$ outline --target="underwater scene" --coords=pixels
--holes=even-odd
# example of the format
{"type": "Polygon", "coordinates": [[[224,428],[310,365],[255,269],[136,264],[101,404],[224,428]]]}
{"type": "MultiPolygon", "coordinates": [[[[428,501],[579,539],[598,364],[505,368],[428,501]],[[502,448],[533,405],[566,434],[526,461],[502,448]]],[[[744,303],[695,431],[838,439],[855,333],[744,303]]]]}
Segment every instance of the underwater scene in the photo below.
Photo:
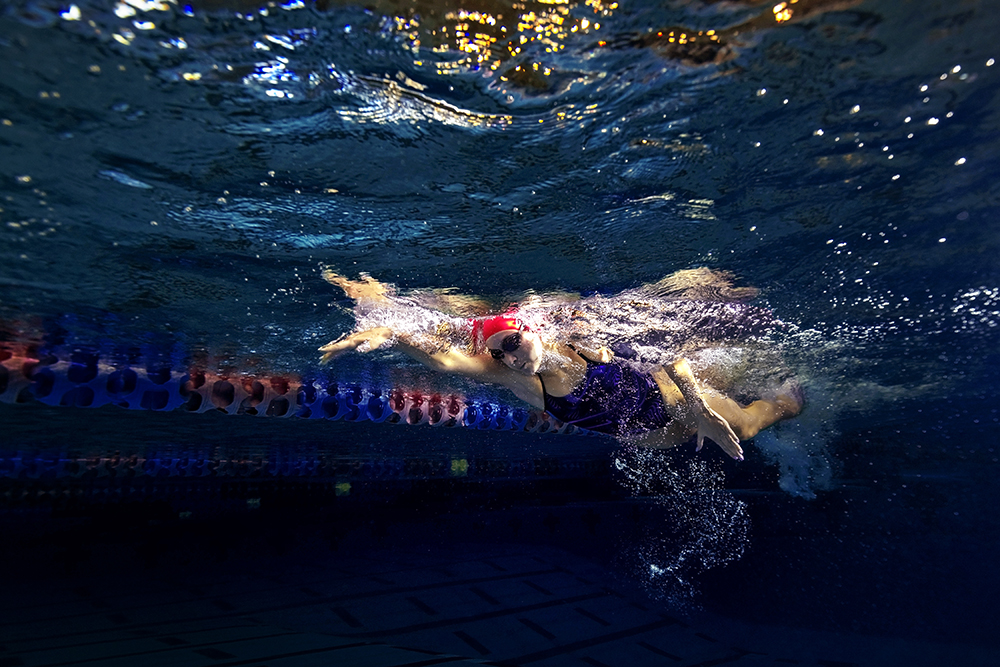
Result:
{"type": "Polygon", "coordinates": [[[682,665],[992,665],[1000,663],[1000,482],[1000,64],[1000,3],[978,0],[657,0],[287,0],[4,0],[0,5],[0,615],[0,666],[78,665],[682,665]]]}

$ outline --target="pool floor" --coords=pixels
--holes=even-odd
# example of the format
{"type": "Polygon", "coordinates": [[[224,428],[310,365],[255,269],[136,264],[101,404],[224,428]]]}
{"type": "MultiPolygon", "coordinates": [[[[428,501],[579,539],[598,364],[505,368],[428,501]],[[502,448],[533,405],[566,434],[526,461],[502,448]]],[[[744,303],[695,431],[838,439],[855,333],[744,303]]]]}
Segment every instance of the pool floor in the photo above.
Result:
{"type": "MultiPolygon", "coordinates": [[[[996,664],[996,653],[984,647],[758,625],[690,609],[673,612],[594,561],[567,550],[539,544],[487,544],[478,539],[470,515],[457,513],[384,529],[367,521],[333,535],[328,527],[295,525],[292,535],[251,522],[190,524],[182,533],[169,524],[124,526],[117,522],[87,524],[88,539],[79,541],[79,525],[70,518],[22,532],[26,538],[4,550],[9,582],[4,588],[0,665],[259,665],[368,665],[375,667],[459,664],[633,667],[637,665],[885,665],[996,664]],[[432,529],[456,534],[466,531],[471,541],[441,548],[420,540],[418,533],[432,529]]],[[[513,509],[496,517],[511,522],[520,521],[526,538],[556,521],[571,529],[569,515],[513,509]]]]}

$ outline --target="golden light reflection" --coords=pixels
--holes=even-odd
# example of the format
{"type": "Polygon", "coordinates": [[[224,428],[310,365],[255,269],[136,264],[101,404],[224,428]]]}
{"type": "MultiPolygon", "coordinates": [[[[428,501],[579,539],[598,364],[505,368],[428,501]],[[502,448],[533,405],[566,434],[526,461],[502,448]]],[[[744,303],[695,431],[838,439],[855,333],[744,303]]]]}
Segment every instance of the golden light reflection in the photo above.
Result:
{"type": "Polygon", "coordinates": [[[793,11],[789,6],[797,3],[799,0],[790,0],[787,2],[782,2],[774,6],[772,9],[775,19],[779,23],[791,20],[793,15],[793,11]]]}
{"type": "Polygon", "coordinates": [[[444,18],[438,25],[418,24],[416,16],[433,16],[427,1],[418,0],[408,14],[393,16],[397,34],[405,39],[405,47],[417,54],[423,47],[435,56],[421,61],[433,64],[438,75],[483,69],[488,74],[497,73],[500,81],[523,89],[550,90],[556,85],[557,64],[550,58],[572,45],[576,48],[589,49],[633,47],[652,47],[663,56],[690,67],[722,62],[732,58],[734,54],[719,31],[677,27],[631,36],[618,35],[600,38],[608,21],[619,8],[619,3],[606,0],[525,0],[521,2],[502,3],[495,0],[463,0],[462,6],[436,14],[444,18]]]}
{"type": "MultiPolygon", "coordinates": [[[[504,81],[531,73],[543,77],[551,75],[554,68],[538,59],[545,54],[555,54],[565,49],[572,38],[601,31],[601,19],[611,16],[619,3],[601,0],[528,0],[524,2],[502,3],[491,0],[468,0],[463,6],[435,12],[419,1],[406,15],[395,15],[392,19],[396,34],[406,39],[404,47],[416,53],[422,48],[442,57],[433,61],[438,74],[446,74],[481,69],[491,73],[500,70],[504,81]],[[420,25],[416,16],[436,15],[444,17],[437,25],[420,25]],[[531,55],[532,61],[519,63],[503,69],[508,62],[531,55]],[[465,57],[456,59],[456,53],[465,57]]],[[[534,85],[545,87],[540,78],[534,85]]]]}
{"type": "MultiPolygon", "coordinates": [[[[415,65],[432,68],[437,74],[446,75],[479,71],[524,90],[553,91],[560,83],[558,54],[568,48],[584,52],[600,49],[649,48],[667,60],[689,67],[716,65],[732,60],[748,33],[808,19],[823,12],[848,9],[862,0],[788,0],[760,6],[754,16],[736,25],[698,30],[683,26],[668,26],[650,30],[611,33],[607,26],[619,9],[619,3],[606,0],[369,0],[365,5],[385,17],[385,25],[404,49],[411,51],[415,65]]],[[[178,0],[115,0],[119,17],[166,8],[178,0]]],[[[252,0],[190,0],[197,10],[242,9],[255,13],[267,11],[252,0]]],[[[321,10],[335,6],[356,5],[358,0],[317,0],[315,7],[321,10]]],[[[132,40],[126,32],[113,36],[124,43],[132,40]]],[[[285,1],[280,7],[293,10],[301,5],[285,1]]],[[[271,0],[264,3],[272,9],[278,6],[271,0]]],[[[695,0],[681,0],[682,5],[695,0]]]]}

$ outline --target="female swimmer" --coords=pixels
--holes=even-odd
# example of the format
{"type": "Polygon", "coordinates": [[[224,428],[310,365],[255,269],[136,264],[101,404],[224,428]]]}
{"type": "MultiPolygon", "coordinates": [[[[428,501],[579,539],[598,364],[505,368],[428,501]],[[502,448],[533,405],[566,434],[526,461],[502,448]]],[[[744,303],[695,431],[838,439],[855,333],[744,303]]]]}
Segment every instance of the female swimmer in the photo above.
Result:
{"type": "MultiPolygon", "coordinates": [[[[797,384],[786,385],[783,393],[770,400],[757,400],[745,407],[696,380],[685,357],[647,372],[617,357],[606,347],[593,348],[544,338],[514,314],[472,320],[466,332],[472,343],[463,347],[442,341],[440,337],[429,337],[378,326],[353,333],[321,347],[323,364],[348,351],[376,349],[391,341],[392,346],[432,369],[506,387],[529,405],[546,411],[556,419],[640,445],[664,448],[677,445],[697,435],[697,450],[701,450],[705,437],[715,442],[733,459],[744,459],[739,440],[746,440],[778,421],[796,416],[803,406],[797,384]]],[[[388,302],[386,286],[368,277],[354,282],[329,272],[325,277],[361,303],[376,304],[388,302]]]]}

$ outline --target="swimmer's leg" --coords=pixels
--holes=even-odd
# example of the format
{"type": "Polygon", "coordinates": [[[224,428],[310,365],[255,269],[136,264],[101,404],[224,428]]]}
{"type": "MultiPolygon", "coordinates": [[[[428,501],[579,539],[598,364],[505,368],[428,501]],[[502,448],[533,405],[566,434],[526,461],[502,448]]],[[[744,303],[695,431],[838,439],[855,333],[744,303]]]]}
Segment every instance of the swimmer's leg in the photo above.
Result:
{"type": "MultiPolygon", "coordinates": [[[[707,386],[701,385],[700,394],[709,407],[726,420],[740,440],[749,440],[762,430],[781,420],[791,418],[799,414],[803,404],[800,387],[794,383],[787,383],[773,399],[760,399],[744,407],[734,400],[707,386]]],[[[684,399],[676,385],[662,369],[653,373],[654,378],[659,386],[665,403],[672,413],[680,412],[681,421],[686,421],[682,406],[684,399]]]]}
{"type": "Polygon", "coordinates": [[[799,414],[802,408],[801,398],[791,394],[781,394],[772,399],[759,399],[744,407],[735,401],[707,387],[702,394],[710,407],[726,419],[741,440],[751,439],[764,429],[781,420],[792,418],[799,414]]]}

